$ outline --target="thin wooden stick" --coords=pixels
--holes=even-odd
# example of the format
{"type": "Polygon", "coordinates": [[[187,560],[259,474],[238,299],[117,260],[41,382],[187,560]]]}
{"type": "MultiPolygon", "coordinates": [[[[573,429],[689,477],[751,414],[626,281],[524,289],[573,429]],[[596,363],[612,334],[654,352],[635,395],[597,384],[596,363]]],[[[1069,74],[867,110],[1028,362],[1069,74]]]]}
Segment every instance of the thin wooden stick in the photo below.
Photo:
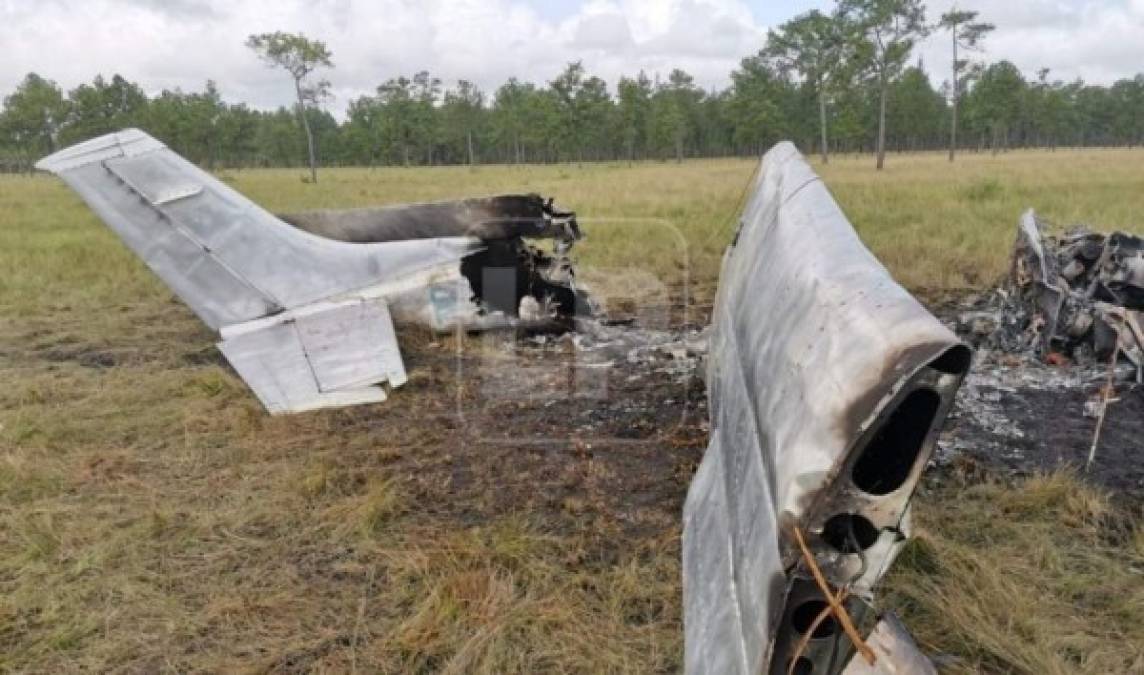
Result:
{"type": "Polygon", "coordinates": [[[1085,468],[1085,473],[1089,472],[1094,461],[1099,443],[1101,433],[1108,407],[1114,388],[1115,365],[1120,351],[1120,340],[1124,325],[1124,320],[1122,316],[1120,326],[1117,332],[1117,340],[1112,352],[1108,365],[1106,383],[1102,391],[1101,407],[1088,457],[1085,468]]]}
{"type": "Polygon", "coordinates": [[[831,591],[830,587],[815,560],[813,554],[810,550],[800,529],[796,525],[793,529],[795,537],[804,559],[821,591],[825,596],[833,612],[857,650],[871,667],[876,663],[876,657],[873,651],[865,642],[854,626],[848,613],[831,591]]]}

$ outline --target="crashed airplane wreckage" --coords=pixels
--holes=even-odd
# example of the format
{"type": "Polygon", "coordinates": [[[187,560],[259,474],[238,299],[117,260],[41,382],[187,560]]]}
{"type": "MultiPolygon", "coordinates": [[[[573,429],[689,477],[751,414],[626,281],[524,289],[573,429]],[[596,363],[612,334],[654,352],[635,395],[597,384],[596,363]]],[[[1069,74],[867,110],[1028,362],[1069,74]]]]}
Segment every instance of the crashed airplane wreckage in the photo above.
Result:
{"type": "Polygon", "coordinates": [[[1056,361],[1063,357],[1082,364],[1102,363],[1122,357],[1135,366],[1137,382],[1144,382],[1144,238],[1120,232],[1105,235],[1083,228],[1075,228],[1060,236],[1048,236],[1031,209],[1022,216],[1014,249],[1009,280],[989,343],[1009,352],[1034,351],[1043,359],[1056,361]]]}
{"type": "Polygon", "coordinates": [[[734,241],[724,258],[709,347],[708,380],[711,426],[709,446],[688,493],[684,512],[683,569],[686,672],[799,674],[934,672],[892,614],[878,616],[873,591],[910,534],[910,500],[972,358],[969,348],[894,281],[862,243],[832,197],[792,144],[782,143],[766,154],[734,241]]]}
{"type": "Polygon", "coordinates": [[[208,326],[220,332],[219,349],[272,414],[382,401],[387,397],[382,385],[401,386],[407,379],[392,321],[417,322],[439,331],[568,327],[574,315],[590,312],[589,298],[576,285],[565,253],[580,236],[574,213],[559,211],[536,194],[276,217],[140,130],[131,129],[86,141],[46,157],[35,166],[60,176],[95,212],[208,326]],[[523,242],[523,237],[556,239],[555,254],[547,254],[523,242]]]}
{"type": "MultiPolygon", "coordinates": [[[[879,614],[873,598],[877,584],[909,536],[909,503],[972,357],[969,349],[896,283],[863,245],[821,182],[790,143],[783,143],[767,153],[734,241],[725,255],[710,340],[708,370],[711,428],[708,450],[690,488],[684,511],[683,556],[686,670],[690,673],[796,673],[800,675],[933,672],[893,614],[879,614]]],[[[275,217],[138,130],[129,130],[81,143],[42,160],[37,167],[58,174],[210,326],[221,333],[220,350],[271,412],[279,413],[384,400],[383,383],[399,386],[406,378],[390,316],[445,330],[537,325],[568,320],[590,308],[563,255],[579,236],[574,216],[533,195],[275,217]],[[555,254],[544,254],[522,243],[525,236],[555,238],[555,254]]]]}

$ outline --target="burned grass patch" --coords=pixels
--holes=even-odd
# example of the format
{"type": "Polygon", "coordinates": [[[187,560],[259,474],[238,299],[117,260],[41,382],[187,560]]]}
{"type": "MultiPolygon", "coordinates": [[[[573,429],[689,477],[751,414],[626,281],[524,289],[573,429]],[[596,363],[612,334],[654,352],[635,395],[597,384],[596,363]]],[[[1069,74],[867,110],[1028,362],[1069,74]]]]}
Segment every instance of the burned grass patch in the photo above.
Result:
{"type": "Polygon", "coordinates": [[[563,347],[529,342],[504,347],[471,341],[458,356],[455,339],[416,334],[407,342],[411,381],[384,404],[280,418],[265,417],[230,370],[214,365],[189,366],[179,357],[196,336],[162,340],[160,326],[151,321],[124,341],[155,339],[151,358],[94,369],[27,349],[2,364],[20,383],[0,400],[0,489],[9,508],[0,518],[0,592],[0,665],[15,670],[157,668],[164,664],[194,670],[452,672],[580,671],[674,672],[680,659],[678,511],[705,438],[701,390],[663,403],[663,390],[683,390],[666,356],[619,365],[613,403],[568,395],[576,363],[563,347]],[[547,384],[523,368],[514,390],[536,393],[514,405],[484,406],[486,347],[502,358],[556,373],[547,384]],[[658,438],[652,431],[687,412],[692,422],[658,438]],[[621,437],[625,429],[639,429],[641,441],[621,437]]]}

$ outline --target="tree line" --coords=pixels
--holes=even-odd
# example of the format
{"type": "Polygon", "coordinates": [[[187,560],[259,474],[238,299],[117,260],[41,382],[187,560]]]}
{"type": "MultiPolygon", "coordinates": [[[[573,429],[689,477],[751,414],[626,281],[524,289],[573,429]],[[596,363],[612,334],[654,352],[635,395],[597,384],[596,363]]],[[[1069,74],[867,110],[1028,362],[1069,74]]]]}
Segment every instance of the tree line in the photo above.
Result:
{"type": "Polygon", "coordinates": [[[758,154],[780,139],[791,139],[806,151],[876,152],[880,168],[886,151],[954,150],[999,151],[1017,147],[1130,146],[1144,143],[1144,74],[1106,86],[1054,79],[1048,69],[1027,75],[1006,60],[987,64],[963,58],[976,53],[993,26],[979,21],[975,12],[952,12],[929,24],[921,0],[840,0],[833,13],[807,12],[772,30],[758,53],[744,58],[722,90],[703,90],[684,70],[621,77],[613,87],[575,61],[542,85],[512,78],[490,93],[465,80],[447,86],[427,71],[386,80],[372,93],[349,101],[345,119],[338,121],[323,107],[330,83],[310,77],[319,68],[333,68],[332,55],[323,43],[284,33],[253,35],[247,43],[262,59],[290,73],[298,103],[267,112],[224,101],[211,80],[199,92],[166,90],[154,95],[120,76],[98,77],[65,93],[55,82],[32,72],[4,99],[0,119],[0,168],[27,171],[36,159],[66,145],[125,127],[141,127],[193,161],[207,167],[304,166],[310,156],[316,165],[419,165],[665,159],[758,154]],[[912,56],[917,40],[933,31],[946,31],[952,46],[952,60],[940,67],[950,75],[935,89],[925,65],[912,56]]]}

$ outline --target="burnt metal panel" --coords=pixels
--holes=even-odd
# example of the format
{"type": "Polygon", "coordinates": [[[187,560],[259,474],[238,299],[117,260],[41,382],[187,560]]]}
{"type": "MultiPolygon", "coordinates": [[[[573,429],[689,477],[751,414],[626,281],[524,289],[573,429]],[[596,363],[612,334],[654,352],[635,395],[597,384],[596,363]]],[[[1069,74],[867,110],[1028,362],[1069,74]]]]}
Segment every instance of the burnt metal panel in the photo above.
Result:
{"type": "Polygon", "coordinates": [[[557,210],[538,194],[502,195],[461,200],[337,210],[326,210],[280,215],[281,219],[303,230],[335,240],[354,242],[378,242],[461,236],[475,237],[485,241],[510,239],[518,237],[574,240],[580,236],[574,213],[557,210]]]}
{"type": "MultiPolygon", "coordinates": [[[[908,503],[971,358],[967,348],[893,279],[863,244],[825,187],[791,143],[781,143],[765,155],[733,244],[725,253],[713,319],[708,368],[711,423],[711,442],[685,504],[683,544],[686,666],[689,673],[785,672],[798,632],[785,620],[794,583],[806,574],[789,534],[795,525],[807,532],[817,560],[831,583],[867,600],[908,534],[908,503]],[[874,531],[858,553],[825,528],[839,514],[874,531]]],[[[811,673],[838,672],[846,658],[815,661],[811,673]]]]}

